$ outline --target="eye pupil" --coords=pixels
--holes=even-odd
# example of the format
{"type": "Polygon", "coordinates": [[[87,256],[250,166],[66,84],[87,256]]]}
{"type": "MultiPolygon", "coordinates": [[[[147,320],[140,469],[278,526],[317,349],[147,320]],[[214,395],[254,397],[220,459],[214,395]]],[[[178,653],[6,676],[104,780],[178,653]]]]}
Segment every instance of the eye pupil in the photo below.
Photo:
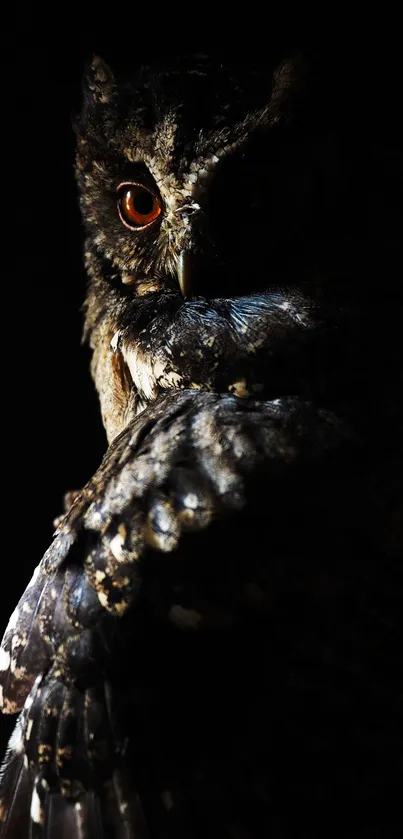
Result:
{"type": "Polygon", "coordinates": [[[134,195],[132,199],[134,208],[136,212],[142,215],[147,215],[152,212],[154,204],[154,198],[150,192],[144,190],[138,189],[134,195]]]}

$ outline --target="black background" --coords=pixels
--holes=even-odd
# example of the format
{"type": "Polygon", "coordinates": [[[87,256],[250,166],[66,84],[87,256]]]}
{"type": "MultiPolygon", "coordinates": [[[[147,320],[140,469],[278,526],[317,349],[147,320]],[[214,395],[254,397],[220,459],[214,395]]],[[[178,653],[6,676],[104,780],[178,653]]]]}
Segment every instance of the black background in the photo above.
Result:
{"type": "Polygon", "coordinates": [[[236,10],[234,6],[198,5],[159,9],[157,5],[136,6],[115,3],[113,10],[101,6],[69,5],[38,10],[28,4],[8,9],[2,28],[2,136],[6,146],[2,156],[2,296],[2,372],[1,383],[3,430],[2,552],[0,582],[0,630],[5,628],[9,615],[52,537],[52,518],[61,512],[64,491],[80,487],[94,472],[107,445],[99,416],[97,399],[89,374],[89,352],[80,344],[85,277],[82,261],[82,234],[73,173],[74,143],[71,120],[80,103],[80,80],[84,62],[93,52],[101,54],[112,66],[157,61],[176,52],[213,51],[216,55],[248,61],[268,55],[268,66],[289,51],[301,46],[309,55],[322,59],[324,90],[329,83],[340,111],[339,120],[351,121],[351,135],[364,117],[368,132],[379,132],[397,148],[401,139],[400,112],[401,84],[400,50],[374,26],[369,37],[367,20],[362,21],[354,37],[349,16],[333,19],[331,11],[325,26],[317,18],[300,25],[289,8],[280,24],[270,7],[236,10]]]}

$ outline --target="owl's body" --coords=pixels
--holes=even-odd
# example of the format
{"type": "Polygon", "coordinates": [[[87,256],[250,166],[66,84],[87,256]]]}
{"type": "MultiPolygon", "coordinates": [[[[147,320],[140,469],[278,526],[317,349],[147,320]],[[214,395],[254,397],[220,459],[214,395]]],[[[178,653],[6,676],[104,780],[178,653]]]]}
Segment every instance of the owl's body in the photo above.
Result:
{"type": "Polygon", "coordinates": [[[87,74],[83,112],[77,123],[77,176],[86,234],[87,295],[84,333],[93,351],[92,368],[110,447],[99,470],[75,500],[11,619],[2,646],[2,709],[22,713],[2,772],[0,836],[22,839],[31,835],[75,839],[212,837],[392,836],[398,828],[392,809],[399,782],[399,598],[401,594],[401,413],[397,348],[398,297],[380,301],[373,280],[387,256],[383,241],[371,238],[372,217],[357,213],[355,202],[364,182],[347,158],[344,142],[314,108],[307,70],[300,59],[284,63],[275,73],[210,66],[203,57],[165,70],[142,69],[135,77],[117,82],[107,67],[95,58],[87,74]],[[385,315],[392,326],[379,347],[374,338],[385,315]]]}

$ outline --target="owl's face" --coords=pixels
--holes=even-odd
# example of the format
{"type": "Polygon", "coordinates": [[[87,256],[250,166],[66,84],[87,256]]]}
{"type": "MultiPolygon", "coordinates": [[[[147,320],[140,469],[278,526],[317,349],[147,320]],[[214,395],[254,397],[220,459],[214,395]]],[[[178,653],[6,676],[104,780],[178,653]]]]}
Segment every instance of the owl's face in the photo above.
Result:
{"type": "Polygon", "coordinates": [[[263,254],[269,255],[267,237],[269,233],[271,271],[275,271],[274,252],[288,239],[294,237],[308,208],[302,180],[307,175],[309,161],[302,171],[297,159],[302,153],[281,130],[286,119],[289,92],[291,68],[283,68],[273,87],[268,73],[262,77],[251,73],[242,79],[232,79],[225,73],[215,77],[211,68],[188,68],[188,73],[141,73],[137,82],[116,84],[103,64],[96,60],[91,70],[89,99],[80,124],[77,163],[82,205],[90,240],[118,271],[121,283],[134,285],[137,295],[161,288],[178,291],[178,278],[183,292],[216,297],[265,289],[268,279],[261,276],[263,254]]]}
{"type": "Polygon", "coordinates": [[[339,286],[322,280],[329,268],[322,242],[339,238],[338,252],[332,254],[333,270],[342,259],[339,210],[327,198],[326,182],[342,182],[343,174],[329,150],[329,141],[322,137],[321,153],[304,126],[303,107],[304,68],[297,61],[285,63],[274,75],[243,69],[233,73],[200,60],[168,71],[142,70],[129,81],[118,82],[100,59],[94,59],[88,73],[83,111],[78,124],[77,175],[86,234],[86,262],[90,280],[87,302],[86,332],[94,351],[92,370],[101,400],[102,412],[109,439],[162,390],[169,388],[191,388],[233,392],[242,397],[276,396],[298,390],[309,396],[324,378],[312,376],[312,347],[336,322],[340,307],[339,286]]]}

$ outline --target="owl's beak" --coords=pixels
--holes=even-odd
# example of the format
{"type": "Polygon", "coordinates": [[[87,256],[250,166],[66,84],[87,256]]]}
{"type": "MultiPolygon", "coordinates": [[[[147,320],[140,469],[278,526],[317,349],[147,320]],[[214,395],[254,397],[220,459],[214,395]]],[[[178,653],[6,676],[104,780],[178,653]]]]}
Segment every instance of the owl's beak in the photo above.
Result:
{"type": "Polygon", "coordinates": [[[192,298],[192,284],[193,262],[193,258],[191,253],[184,250],[180,252],[178,262],[178,280],[181,292],[185,300],[192,298]]]}

